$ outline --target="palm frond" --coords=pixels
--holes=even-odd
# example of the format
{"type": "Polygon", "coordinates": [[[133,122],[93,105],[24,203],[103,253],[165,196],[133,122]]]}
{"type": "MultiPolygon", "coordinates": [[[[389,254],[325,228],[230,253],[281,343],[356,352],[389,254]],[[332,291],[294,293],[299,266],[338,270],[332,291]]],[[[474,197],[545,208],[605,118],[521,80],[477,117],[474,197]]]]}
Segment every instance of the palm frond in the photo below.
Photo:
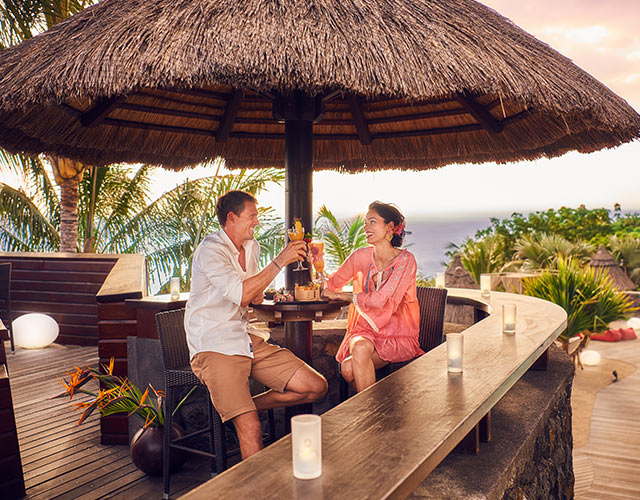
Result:
{"type": "Polygon", "coordinates": [[[0,226],[3,230],[2,248],[7,251],[16,251],[15,246],[19,240],[28,247],[29,251],[55,251],[59,249],[60,241],[59,234],[57,230],[33,202],[23,193],[5,184],[0,183],[0,211],[1,221],[0,226]]]}

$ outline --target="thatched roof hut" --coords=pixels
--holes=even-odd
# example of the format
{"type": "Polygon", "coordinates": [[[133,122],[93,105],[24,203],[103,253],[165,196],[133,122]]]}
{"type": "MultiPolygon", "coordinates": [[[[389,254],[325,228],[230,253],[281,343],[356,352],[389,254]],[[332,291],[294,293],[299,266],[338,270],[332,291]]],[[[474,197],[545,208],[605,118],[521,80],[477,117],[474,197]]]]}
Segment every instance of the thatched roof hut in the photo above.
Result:
{"type": "Polygon", "coordinates": [[[515,161],[558,156],[570,150],[588,152],[613,147],[640,136],[640,116],[622,99],[560,54],[494,11],[472,0],[362,0],[356,4],[334,0],[246,0],[105,0],[60,23],[47,32],[0,53],[0,145],[12,152],[50,153],[97,165],[119,162],[144,162],[178,168],[222,155],[230,167],[284,166],[285,130],[283,115],[313,118],[313,168],[351,170],[393,168],[428,169],[455,162],[515,161]],[[300,95],[298,107],[281,96],[300,95]]]}
{"type": "Polygon", "coordinates": [[[597,272],[604,272],[608,274],[616,288],[622,291],[635,290],[636,287],[634,283],[624,271],[615,261],[611,254],[607,251],[602,243],[590,261],[589,265],[597,272]]]}
{"type": "Polygon", "coordinates": [[[445,287],[474,289],[479,289],[479,286],[471,274],[466,269],[462,263],[460,254],[456,254],[445,272],[445,287]]]}

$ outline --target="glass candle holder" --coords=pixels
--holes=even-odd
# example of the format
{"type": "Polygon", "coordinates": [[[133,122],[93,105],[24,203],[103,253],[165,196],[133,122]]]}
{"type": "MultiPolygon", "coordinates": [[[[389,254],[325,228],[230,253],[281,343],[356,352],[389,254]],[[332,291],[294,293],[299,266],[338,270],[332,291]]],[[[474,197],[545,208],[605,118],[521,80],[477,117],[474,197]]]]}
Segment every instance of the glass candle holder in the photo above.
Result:
{"type": "Polygon", "coordinates": [[[293,476],[299,479],[313,479],[319,477],[322,472],[322,456],[321,449],[322,445],[321,426],[321,417],[317,415],[307,414],[292,417],[291,422],[291,429],[293,476]]]}
{"type": "Polygon", "coordinates": [[[463,371],[463,341],[464,337],[463,333],[449,333],[446,335],[447,353],[447,366],[448,372],[459,373],[463,371]]]}
{"type": "Polygon", "coordinates": [[[435,276],[435,286],[438,288],[445,288],[445,273],[443,272],[437,272],[435,276]]]}
{"type": "Polygon", "coordinates": [[[179,300],[180,296],[180,278],[178,277],[172,277],[170,280],[170,288],[171,300],[179,300]]]}
{"type": "Polygon", "coordinates": [[[480,282],[481,296],[486,298],[490,297],[491,293],[491,275],[489,274],[481,274],[480,278],[480,282]]]}
{"type": "Polygon", "coordinates": [[[516,304],[508,303],[502,305],[502,329],[504,334],[508,334],[512,335],[516,333],[516,304]]]}

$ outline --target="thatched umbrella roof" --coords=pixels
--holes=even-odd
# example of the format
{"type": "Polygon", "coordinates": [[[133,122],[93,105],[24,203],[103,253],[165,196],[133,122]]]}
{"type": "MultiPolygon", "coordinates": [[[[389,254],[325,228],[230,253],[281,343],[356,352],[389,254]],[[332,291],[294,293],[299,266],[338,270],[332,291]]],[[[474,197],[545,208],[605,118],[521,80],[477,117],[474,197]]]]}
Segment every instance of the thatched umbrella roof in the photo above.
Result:
{"type": "Polygon", "coordinates": [[[601,244],[596,252],[591,259],[589,264],[595,271],[600,273],[604,272],[608,274],[616,288],[622,291],[633,290],[637,287],[630,278],[624,271],[615,261],[611,254],[607,251],[605,247],[601,244]]]}
{"type": "Polygon", "coordinates": [[[570,150],[589,152],[618,145],[640,136],[640,116],[622,99],[564,57],[494,11],[472,0],[364,0],[354,3],[332,0],[105,0],[60,23],[47,32],[0,53],[0,145],[12,152],[51,153],[98,165],[116,162],[145,162],[178,168],[222,155],[230,167],[284,166],[284,126],[278,96],[300,91],[314,101],[318,120],[313,129],[313,164],[315,169],[432,168],[455,162],[511,161],[558,156],[570,150]]]}
{"type": "Polygon", "coordinates": [[[472,275],[467,270],[462,263],[460,254],[456,254],[445,272],[445,286],[455,288],[479,289],[479,287],[472,275]]]}

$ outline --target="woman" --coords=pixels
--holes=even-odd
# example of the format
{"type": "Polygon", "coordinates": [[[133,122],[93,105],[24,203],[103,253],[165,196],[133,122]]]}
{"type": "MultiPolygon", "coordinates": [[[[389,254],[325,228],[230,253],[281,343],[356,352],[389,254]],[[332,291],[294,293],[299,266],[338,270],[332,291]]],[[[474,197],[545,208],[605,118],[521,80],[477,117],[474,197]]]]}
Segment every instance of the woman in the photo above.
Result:
{"type": "Polygon", "coordinates": [[[353,301],[349,311],[347,332],[335,357],[341,365],[341,372],[346,381],[354,385],[358,392],[375,383],[375,371],[389,363],[409,360],[424,353],[419,347],[419,308],[416,296],[416,262],[414,256],[405,249],[400,248],[404,238],[404,217],[396,207],[376,201],[369,206],[365,221],[365,234],[370,247],[359,249],[353,252],[327,282],[323,295],[328,298],[353,301]],[[341,287],[353,279],[353,293],[340,292],[341,287]]]}

